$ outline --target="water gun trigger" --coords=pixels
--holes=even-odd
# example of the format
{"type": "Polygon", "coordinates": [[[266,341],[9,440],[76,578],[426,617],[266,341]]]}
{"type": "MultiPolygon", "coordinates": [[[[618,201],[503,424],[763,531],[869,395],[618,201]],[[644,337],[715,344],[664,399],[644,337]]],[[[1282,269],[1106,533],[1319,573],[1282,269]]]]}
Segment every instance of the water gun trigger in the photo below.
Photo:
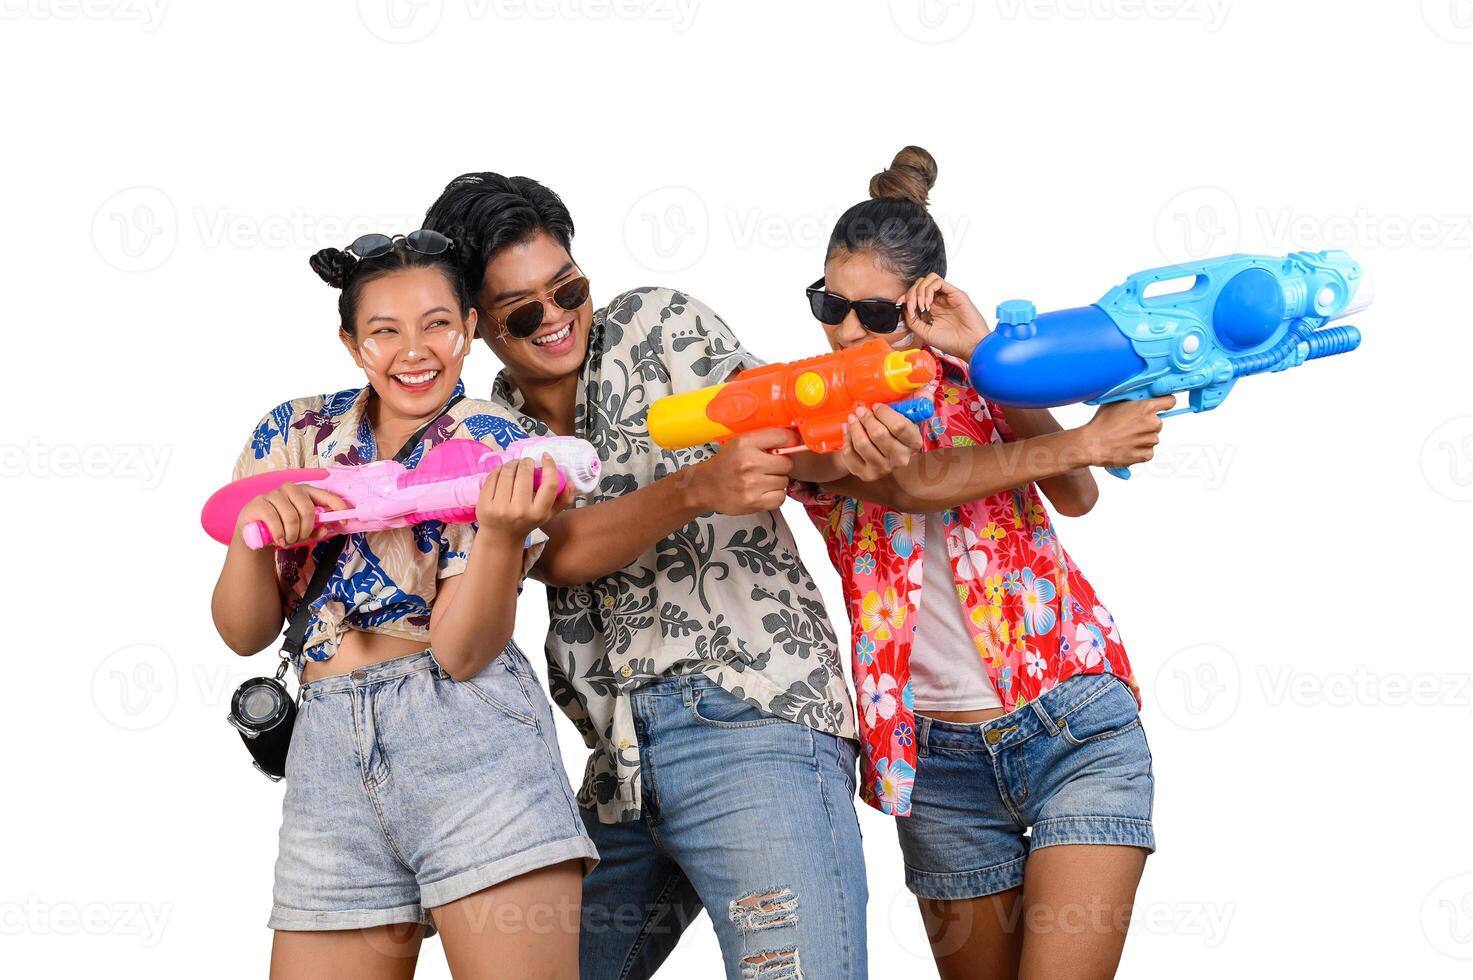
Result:
{"type": "Polygon", "coordinates": [[[930,398],[919,397],[892,403],[889,407],[914,423],[918,424],[928,420],[934,415],[934,403],[930,398]]]}

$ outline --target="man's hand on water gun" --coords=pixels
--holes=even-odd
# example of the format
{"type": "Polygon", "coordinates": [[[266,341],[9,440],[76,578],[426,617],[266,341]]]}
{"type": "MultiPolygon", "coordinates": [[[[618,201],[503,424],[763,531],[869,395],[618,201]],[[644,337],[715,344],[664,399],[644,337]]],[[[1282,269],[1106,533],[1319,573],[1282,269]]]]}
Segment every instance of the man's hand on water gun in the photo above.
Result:
{"type": "Polygon", "coordinates": [[[989,332],[986,321],[966,293],[932,273],[915,282],[902,298],[906,328],[924,343],[960,359],[967,359],[989,332]]]}
{"type": "Polygon", "coordinates": [[[777,454],[774,450],[802,445],[792,430],[772,428],[738,435],[724,443],[717,454],[691,468],[690,472],[695,498],[703,513],[713,511],[730,516],[739,516],[779,509],[785,497],[794,463],[789,456],[777,454]]]}
{"type": "Polygon", "coordinates": [[[879,480],[907,465],[914,454],[922,448],[921,436],[917,425],[887,405],[879,404],[872,411],[859,406],[846,429],[845,445],[837,455],[838,461],[849,474],[864,481],[879,480]]]}
{"type": "Polygon", "coordinates": [[[482,533],[500,534],[520,544],[532,530],[544,524],[566,506],[572,496],[571,492],[558,493],[558,468],[550,455],[542,454],[540,468],[540,482],[533,478],[538,476],[538,468],[529,457],[497,468],[485,478],[476,506],[477,522],[482,533]]]}
{"type": "Polygon", "coordinates": [[[340,532],[334,524],[315,526],[315,519],[317,511],[334,511],[344,509],[349,506],[341,497],[321,489],[294,483],[286,483],[254,498],[241,509],[235,529],[235,539],[240,540],[242,529],[256,521],[262,521],[270,530],[272,539],[280,548],[292,548],[334,536],[340,532]]]}
{"type": "Polygon", "coordinates": [[[1124,467],[1149,461],[1153,456],[1163,425],[1158,413],[1168,411],[1176,405],[1172,395],[1149,399],[1120,401],[1101,406],[1091,421],[1076,431],[1081,433],[1083,454],[1087,464],[1104,467],[1124,467]]]}

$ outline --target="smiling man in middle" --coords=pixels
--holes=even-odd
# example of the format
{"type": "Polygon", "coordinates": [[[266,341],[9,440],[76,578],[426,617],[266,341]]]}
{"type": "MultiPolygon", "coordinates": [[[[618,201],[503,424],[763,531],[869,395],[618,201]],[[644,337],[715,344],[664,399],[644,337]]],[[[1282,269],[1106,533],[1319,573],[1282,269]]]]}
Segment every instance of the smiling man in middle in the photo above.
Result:
{"type": "Polygon", "coordinates": [[[580,968],[585,979],[649,977],[673,949],[685,925],[707,906],[731,976],[790,957],[810,979],[865,977],[865,872],[855,809],[856,729],[833,630],[815,585],[779,512],[790,479],[849,471],[873,479],[906,462],[921,442],[913,424],[884,408],[851,422],[844,451],[820,460],[771,452],[795,441],[785,429],[736,436],[722,446],[666,451],[650,443],[645,421],[649,405],[661,396],[716,383],[759,363],[708,306],[668,288],[631,289],[594,311],[588,279],[571,254],[573,220],[557,194],[530,178],[476,172],[454,179],[427,213],[426,225],[454,238],[482,318],[481,335],[505,365],[492,392],[532,434],[578,435],[598,448],[604,467],[599,488],[545,527],[550,539],[532,574],[548,584],[550,627],[546,648],[553,696],[593,749],[579,795],[583,818],[603,860],[585,884],[580,968]]]}

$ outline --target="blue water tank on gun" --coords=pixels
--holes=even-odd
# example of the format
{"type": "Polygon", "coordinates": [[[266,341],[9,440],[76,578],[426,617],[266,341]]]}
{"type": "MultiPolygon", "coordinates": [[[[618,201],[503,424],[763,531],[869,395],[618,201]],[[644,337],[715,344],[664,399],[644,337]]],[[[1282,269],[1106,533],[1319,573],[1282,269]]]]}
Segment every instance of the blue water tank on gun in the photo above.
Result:
{"type": "Polygon", "coordinates": [[[1092,306],[1039,314],[1026,300],[1010,300],[998,306],[997,327],[974,351],[969,368],[973,386],[986,397],[1005,406],[1044,408],[1082,402],[1094,404],[1188,393],[1188,403],[1165,415],[1206,411],[1222,403],[1239,377],[1298,366],[1306,361],[1354,350],[1362,339],[1356,327],[1326,325],[1368,307],[1374,294],[1370,279],[1345,251],[1332,250],[1276,256],[1229,255],[1135,273],[1092,306]]]}

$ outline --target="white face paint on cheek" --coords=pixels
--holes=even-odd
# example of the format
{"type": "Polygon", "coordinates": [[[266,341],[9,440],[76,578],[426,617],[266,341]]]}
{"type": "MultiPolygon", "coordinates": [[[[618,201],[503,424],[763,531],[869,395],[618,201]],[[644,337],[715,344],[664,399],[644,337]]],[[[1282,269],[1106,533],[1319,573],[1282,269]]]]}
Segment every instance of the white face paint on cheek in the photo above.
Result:
{"type": "Polygon", "coordinates": [[[370,366],[364,363],[363,368],[366,374],[370,377],[375,378],[379,377],[379,373],[370,366]]]}
{"type": "Polygon", "coordinates": [[[378,346],[377,341],[371,337],[366,339],[362,343],[362,348],[375,356],[378,352],[378,346]]]}
{"type": "Polygon", "coordinates": [[[465,346],[465,335],[462,333],[458,333],[455,338],[452,355],[458,357],[460,356],[465,346]]]}

